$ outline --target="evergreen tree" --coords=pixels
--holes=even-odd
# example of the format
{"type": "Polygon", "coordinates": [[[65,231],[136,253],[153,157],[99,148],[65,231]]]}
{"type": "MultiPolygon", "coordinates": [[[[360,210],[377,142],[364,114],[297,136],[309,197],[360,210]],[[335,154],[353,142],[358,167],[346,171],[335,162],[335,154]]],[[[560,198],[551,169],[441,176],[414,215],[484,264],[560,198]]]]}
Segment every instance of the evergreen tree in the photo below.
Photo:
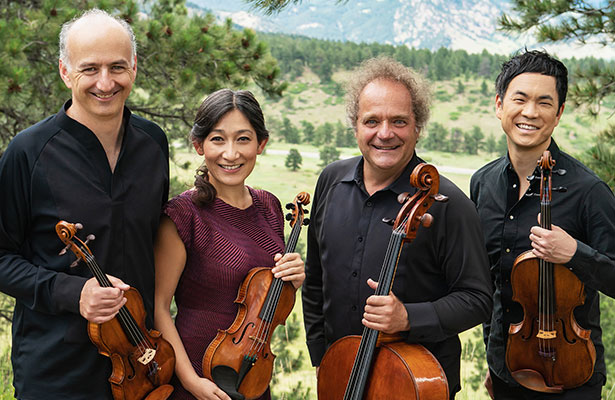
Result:
{"type": "Polygon", "coordinates": [[[314,145],[320,146],[321,145],[327,145],[333,143],[334,135],[334,128],[333,124],[327,122],[317,127],[315,132],[315,136],[314,145]]]}
{"type": "Polygon", "coordinates": [[[284,139],[286,143],[296,144],[300,144],[300,136],[298,130],[286,116],[283,119],[281,131],[280,132],[284,139]]]}
{"type": "Polygon", "coordinates": [[[448,133],[447,129],[441,124],[436,122],[430,125],[425,138],[423,146],[427,150],[446,151],[446,137],[448,133]]]}
{"type": "Polygon", "coordinates": [[[471,132],[466,132],[462,135],[464,135],[464,143],[463,147],[464,147],[466,153],[473,155],[478,154],[478,150],[482,147],[482,142],[484,138],[484,135],[482,131],[479,126],[474,126],[471,132]]]}
{"type": "Polygon", "coordinates": [[[457,83],[457,94],[461,94],[465,92],[465,85],[460,81],[462,80],[458,80],[457,83]]]}
{"type": "Polygon", "coordinates": [[[481,86],[481,94],[485,96],[488,96],[489,94],[489,89],[487,84],[485,80],[483,80],[481,86]]]}
{"type": "Polygon", "coordinates": [[[194,119],[195,111],[205,95],[222,87],[244,88],[252,81],[271,95],[279,95],[286,85],[278,82],[279,68],[266,47],[250,29],[236,30],[230,20],[218,26],[212,14],[189,16],[183,0],[145,1],[147,16],[142,16],[137,2],[133,0],[109,0],[73,2],[65,0],[43,1],[29,0],[17,2],[0,0],[0,154],[14,135],[18,132],[51,114],[57,112],[71,94],[58,75],[58,35],[62,24],[89,8],[98,7],[124,19],[132,25],[138,42],[138,71],[135,84],[127,103],[134,112],[157,122],[170,136],[185,139],[194,119]]]}
{"type": "Polygon", "coordinates": [[[303,138],[305,143],[313,143],[315,138],[315,128],[313,124],[308,121],[304,120],[303,120],[301,121],[300,121],[303,131],[303,138]]]}
{"type": "Polygon", "coordinates": [[[321,162],[320,166],[324,168],[329,164],[335,161],[339,160],[341,154],[339,150],[335,146],[331,145],[326,145],[321,148],[319,154],[321,162]]]}
{"type": "MultiPolygon", "coordinates": [[[[593,43],[605,46],[612,45],[615,41],[615,9],[611,0],[599,0],[591,2],[568,0],[553,1],[529,0],[513,0],[513,15],[504,14],[499,21],[502,29],[512,32],[525,32],[531,30],[539,42],[566,42],[575,41],[581,44],[593,43]]],[[[611,64],[609,67],[599,66],[596,63],[573,70],[569,94],[569,98],[574,105],[587,104],[591,114],[598,115],[602,99],[615,95],[615,68],[611,64]]],[[[609,181],[612,190],[614,186],[615,165],[613,161],[615,153],[615,123],[611,123],[608,128],[597,136],[595,146],[588,151],[584,160],[590,168],[595,169],[605,181],[609,181]]]]}
{"type": "Polygon", "coordinates": [[[486,151],[490,154],[493,154],[497,152],[497,143],[493,134],[492,132],[487,138],[485,142],[485,147],[484,145],[485,151],[486,151]]]}
{"type": "Polygon", "coordinates": [[[302,162],[302,157],[297,149],[293,148],[292,147],[289,151],[285,160],[285,165],[286,167],[294,172],[300,169],[302,162]]]}

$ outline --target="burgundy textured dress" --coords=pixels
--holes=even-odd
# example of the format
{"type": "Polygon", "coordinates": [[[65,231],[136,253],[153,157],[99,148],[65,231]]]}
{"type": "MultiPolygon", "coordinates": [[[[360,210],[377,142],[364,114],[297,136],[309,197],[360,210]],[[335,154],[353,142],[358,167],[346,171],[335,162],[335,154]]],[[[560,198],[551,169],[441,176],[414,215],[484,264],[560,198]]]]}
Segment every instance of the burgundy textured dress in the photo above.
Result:
{"type": "MultiPolygon", "coordinates": [[[[177,306],[176,326],[191,362],[198,375],[202,376],[202,358],[209,343],[215,338],[218,329],[227,329],[235,319],[238,309],[234,302],[240,285],[250,269],[256,267],[273,266],[273,256],[284,251],[283,231],[283,216],[279,200],[269,192],[248,188],[253,200],[253,205],[242,211],[217,198],[212,203],[204,207],[198,207],[191,200],[191,189],[170,200],[163,210],[174,222],[187,251],[186,265],[176,288],[175,299],[177,306]]],[[[182,387],[178,379],[174,378],[174,389],[173,399],[195,399],[192,395],[182,387]]],[[[269,399],[269,390],[260,398],[269,399]]]]}

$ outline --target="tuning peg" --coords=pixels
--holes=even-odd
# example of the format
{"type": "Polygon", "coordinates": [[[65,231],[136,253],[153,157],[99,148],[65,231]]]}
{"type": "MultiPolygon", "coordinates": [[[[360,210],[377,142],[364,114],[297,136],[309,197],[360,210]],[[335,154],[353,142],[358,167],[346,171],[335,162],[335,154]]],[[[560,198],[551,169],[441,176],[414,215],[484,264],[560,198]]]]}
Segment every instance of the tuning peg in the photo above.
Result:
{"type": "Polygon", "coordinates": [[[76,267],[78,264],[80,260],[78,257],[75,261],[72,261],[74,262],[70,264],[70,268],[76,267]]]}
{"type": "Polygon", "coordinates": [[[423,215],[420,220],[421,221],[421,225],[426,228],[429,228],[433,222],[433,217],[431,214],[427,213],[423,215]]]}
{"type": "Polygon", "coordinates": [[[292,203],[287,203],[285,207],[287,208],[285,209],[291,210],[295,208],[295,205],[292,203]]]}
{"type": "Polygon", "coordinates": [[[83,225],[80,223],[75,223],[74,225],[77,230],[79,230],[83,228],[83,225]]]}
{"type": "Polygon", "coordinates": [[[433,197],[435,201],[440,202],[446,202],[448,201],[448,197],[439,193],[433,196],[433,197]]]}
{"type": "Polygon", "coordinates": [[[288,221],[291,221],[293,217],[294,216],[290,213],[289,213],[285,215],[285,219],[288,221]]]}
{"type": "Polygon", "coordinates": [[[538,179],[540,178],[536,175],[529,175],[531,176],[527,176],[526,179],[531,182],[532,181],[536,179],[538,179]]]}
{"type": "Polygon", "coordinates": [[[400,194],[399,194],[397,198],[397,200],[400,204],[404,204],[408,199],[410,196],[408,192],[404,192],[400,194]]]}
{"type": "Polygon", "coordinates": [[[560,169],[556,170],[553,170],[553,173],[558,175],[561,176],[565,175],[567,171],[564,169],[560,169]]]}
{"type": "Polygon", "coordinates": [[[383,222],[389,225],[393,226],[394,224],[394,220],[390,218],[382,218],[382,222],[383,222]]]}
{"type": "Polygon", "coordinates": [[[539,197],[540,195],[539,193],[527,192],[525,195],[525,196],[530,197],[539,197]]]}
{"type": "Polygon", "coordinates": [[[86,239],[84,243],[85,244],[87,245],[88,242],[95,240],[95,235],[91,234],[89,234],[86,238],[86,239]]]}
{"type": "Polygon", "coordinates": [[[67,251],[70,247],[70,245],[68,245],[64,247],[59,253],[60,256],[66,254],[67,251]]]}
{"type": "Polygon", "coordinates": [[[310,220],[307,218],[306,217],[303,221],[303,225],[306,226],[308,225],[310,220]]]}
{"type": "Polygon", "coordinates": [[[552,191],[559,192],[566,192],[567,190],[567,188],[565,187],[560,186],[560,187],[553,188],[552,191]]]}

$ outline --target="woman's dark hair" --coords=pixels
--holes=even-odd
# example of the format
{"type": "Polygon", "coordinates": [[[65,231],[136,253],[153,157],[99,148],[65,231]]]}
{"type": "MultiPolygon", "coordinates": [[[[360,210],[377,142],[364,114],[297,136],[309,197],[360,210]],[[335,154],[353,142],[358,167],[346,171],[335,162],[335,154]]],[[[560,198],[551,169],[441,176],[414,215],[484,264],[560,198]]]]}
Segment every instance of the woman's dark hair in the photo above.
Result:
{"type": "Polygon", "coordinates": [[[496,80],[495,86],[497,95],[498,94],[502,100],[510,83],[515,77],[524,73],[537,73],[548,76],[553,76],[556,81],[556,89],[558,96],[558,113],[562,106],[566,100],[568,85],[568,71],[564,64],[547,53],[543,51],[534,50],[529,52],[526,48],[524,53],[519,54],[513,57],[502,65],[502,69],[496,80]]]}
{"type": "MultiPolygon", "coordinates": [[[[221,89],[209,95],[203,102],[198,109],[194,124],[190,134],[190,138],[193,143],[202,143],[212,130],[225,115],[231,111],[238,110],[247,118],[256,133],[258,144],[269,137],[269,133],[266,128],[264,118],[261,107],[251,92],[243,90],[241,91],[235,91],[228,89],[221,89]]],[[[192,199],[195,204],[202,206],[212,202],[215,198],[217,193],[213,185],[209,182],[208,175],[208,171],[204,162],[197,170],[194,183],[196,190],[193,192],[192,199]]]]}

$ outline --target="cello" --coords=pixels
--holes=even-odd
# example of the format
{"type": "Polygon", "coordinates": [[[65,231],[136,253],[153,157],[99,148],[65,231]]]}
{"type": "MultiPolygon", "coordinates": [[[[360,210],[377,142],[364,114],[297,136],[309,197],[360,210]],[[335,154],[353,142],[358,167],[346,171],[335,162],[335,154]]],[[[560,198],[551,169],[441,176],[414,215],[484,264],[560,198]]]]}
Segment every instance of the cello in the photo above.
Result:
{"type": "MultiPolygon", "coordinates": [[[[202,360],[202,370],[205,377],[211,380],[234,400],[255,399],[261,396],[267,389],[272,376],[273,364],[275,357],[270,348],[271,337],[276,326],[285,322],[295,303],[295,289],[291,283],[274,277],[269,267],[259,267],[251,269],[239,288],[235,302],[239,308],[236,318],[228,329],[219,331],[206,350],[202,360]]],[[[302,208],[310,202],[309,193],[301,192],[286,207],[292,211],[286,217],[292,228],[284,253],[294,252],[303,225],[307,225],[310,221],[304,216],[308,211],[302,208]]]]}
{"type": "MultiPolygon", "coordinates": [[[[333,343],[326,352],[320,364],[317,386],[318,398],[322,400],[402,399],[407,400],[447,400],[449,396],[447,379],[441,366],[435,357],[424,347],[418,344],[407,344],[394,335],[387,335],[370,328],[364,327],[363,334],[359,336],[346,336],[333,343]]],[[[435,166],[421,163],[413,170],[409,183],[419,189],[411,198],[407,193],[401,194],[398,199],[403,205],[394,222],[393,229],[379,278],[375,295],[386,296],[391,291],[399,257],[404,243],[409,243],[416,237],[419,226],[429,227],[434,219],[427,211],[434,201],[444,202],[449,199],[439,193],[439,176],[435,166]]]]}
{"type": "MultiPolygon", "coordinates": [[[[168,384],[173,374],[175,365],[175,355],[172,347],[156,330],[147,330],[145,326],[145,312],[142,299],[138,291],[132,287],[123,294],[128,299],[114,318],[102,324],[88,322],[88,335],[98,349],[99,353],[110,358],[112,363],[112,373],[109,379],[114,400],[166,400],[173,391],[173,387],[168,384]]],[[[74,235],[83,225],[61,221],[56,224],[56,233],[66,246],[59,254],[63,255],[70,249],[78,259],[70,267],[75,265],[81,260],[85,262],[101,287],[114,287],[98,264],[86,243],[94,239],[94,235],[89,235],[85,242],[74,235]]]]}
{"type": "MultiPolygon", "coordinates": [[[[553,264],[537,257],[529,250],[518,256],[514,262],[511,274],[511,282],[513,293],[512,299],[523,306],[524,317],[521,322],[510,325],[506,351],[506,364],[512,376],[520,385],[535,391],[549,393],[560,393],[567,389],[578,387],[588,381],[593,373],[596,356],[595,349],[590,337],[591,331],[584,329],[576,322],[573,312],[575,308],[583,304],[585,299],[584,285],[569,269],[560,264],[553,264]]],[[[542,228],[551,230],[551,190],[564,191],[564,188],[552,189],[552,171],[555,163],[547,149],[538,162],[541,171],[540,182],[540,224],[542,228]]],[[[563,175],[566,171],[558,169],[557,174],[563,175]]]]}

